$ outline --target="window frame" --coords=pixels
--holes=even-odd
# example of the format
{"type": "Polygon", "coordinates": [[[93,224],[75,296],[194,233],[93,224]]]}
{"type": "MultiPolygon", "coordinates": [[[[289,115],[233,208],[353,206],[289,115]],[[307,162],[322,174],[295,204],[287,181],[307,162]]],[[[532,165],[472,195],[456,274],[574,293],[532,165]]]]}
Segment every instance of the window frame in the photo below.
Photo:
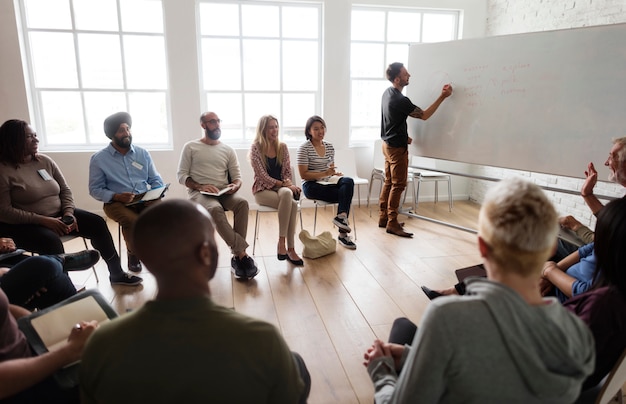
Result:
{"type": "MultiPolygon", "coordinates": [[[[130,99],[135,95],[143,95],[158,94],[163,96],[166,111],[159,118],[165,121],[165,133],[167,137],[165,142],[151,143],[142,138],[142,146],[152,150],[172,150],[173,146],[168,59],[164,6],[163,0],[158,0],[162,13],[163,32],[148,32],[123,30],[122,19],[121,0],[115,0],[117,24],[117,30],[97,30],[77,28],[76,18],[73,0],[67,0],[72,28],[33,28],[28,26],[27,19],[26,0],[17,0],[17,8],[20,45],[22,49],[22,62],[24,67],[26,87],[31,118],[30,124],[36,129],[42,151],[58,152],[63,151],[97,151],[110,142],[101,130],[90,133],[90,122],[95,124],[93,128],[101,128],[101,122],[91,122],[88,118],[91,111],[87,105],[87,94],[105,93],[112,94],[122,94],[127,112],[133,115],[130,99]],[[31,33],[67,33],[72,35],[77,84],[75,88],[57,87],[36,87],[35,82],[35,59],[30,39],[31,33]],[[113,35],[119,43],[120,59],[122,63],[121,72],[122,88],[108,88],[88,87],[84,85],[80,54],[79,38],[80,34],[113,35]],[[125,39],[132,37],[152,37],[161,38],[163,45],[164,68],[165,74],[164,89],[147,88],[130,88],[128,81],[128,69],[125,65],[126,61],[125,39]],[[78,93],[82,110],[82,123],[86,139],[82,142],[57,144],[49,142],[43,95],[47,91],[73,93],[78,93]]],[[[103,115],[102,122],[107,117],[103,115]]]]}
{"type": "MultiPolygon", "coordinates": [[[[397,46],[402,45],[409,47],[413,44],[422,43],[424,36],[424,14],[437,14],[452,15],[455,17],[454,32],[454,40],[461,39],[462,10],[456,9],[438,9],[418,7],[391,6],[377,5],[357,5],[353,4],[351,8],[351,20],[353,15],[354,11],[381,11],[385,13],[384,32],[384,38],[381,40],[353,40],[352,33],[350,38],[351,58],[352,60],[352,46],[355,44],[370,44],[368,45],[381,44],[383,47],[383,61],[387,61],[387,54],[389,45],[397,46]],[[420,17],[419,25],[420,29],[419,36],[420,42],[390,41],[387,39],[389,32],[389,13],[396,13],[403,12],[419,13],[420,17]]],[[[352,69],[350,71],[350,82],[349,135],[349,144],[354,147],[369,146],[374,140],[379,138],[380,134],[380,126],[361,125],[357,126],[353,124],[353,109],[355,106],[353,100],[354,83],[359,81],[363,82],[368,81],[373,83],[380,82],[382,87],[387,88],[391,85],[385,76],[385,71],[388,63],[384,62],[384,66],[380,67],[381,75],[378,77],[373,77],[353,76],[352,69]],[[365,137],[360,136],[357,140],[352,136],[356,130],[362,131],[371,132],[371,136],[365,137]]],[[[403,62],[410,72],[409,60],[403,62]]],[[[378,101],[382,95],[382,91],[376,96],[378,101]]],[[[380,101],[376,104],[379,105],[380,101]]]]}
{"type": "MultiPolygon", "coordinates": [[[[246,115],[246,95],[263,94],[270,94],[279,96],[280,112],[269,111],[265,113],[276,115],[279,121],[279,129],[282,141],[292,148],[301,144],[303,139],[305,122],[297,126],[283,125],[285,108],[284,95],[298,95],[302,94],[313,95],[314,99],[314,110],[311,114],[321,115],[323,100],[323,55],[324,51],[323,36],[323,30],[324,18],[322,1],[315,1],[307,2],[243,0],[197,0],[196,4],[199,75],[201,97],[201,105],[204,111],[215,109],[208,105],[208,94],[227,94],[240,95],[241,109],[241,123],[231,124],[222,117],[222,137],[225,130],[241,132],[239,138],[227,138],[228,144],[236,148],[249,148],[255,136],[257,122],[261,116],[249,118],[253,122],[248,122],[246,115]],[[212,90],[206,89],[204,74],[202,47],[202,41],[209,38],[224,39],[237,39],[239,43],[240,63],[238,82],[240,89],[222,90],[212,90]],[[276,40],[279,44],[280,61],[278,63],[280,71],[279,78],[279,90],[246,90],[244,75],[244,41],[249,40],[264,40],[262,39],[276,40]],[[317,88],[313,90],[288,90],[284,89],[285,76],[283,71],[284,65],[284,44],[295,42],[305,42],[317,44],[317,88]],[[209,35],[201,33],[201,14],[199,8],[202,3],[237,5],[239,18],[239,32],[237,36],[231,35],[209,35]],[[243,35],[242,10],[243,5],[279,7],[278,35],[274,37],[247,35],[243,35]],[[296,38],[283,35],[282,29],[283,7],[292,8],[317,8],[317,38],[296,38]]],[[[219,110],[213,111],[220,114],[219,110]]]]}

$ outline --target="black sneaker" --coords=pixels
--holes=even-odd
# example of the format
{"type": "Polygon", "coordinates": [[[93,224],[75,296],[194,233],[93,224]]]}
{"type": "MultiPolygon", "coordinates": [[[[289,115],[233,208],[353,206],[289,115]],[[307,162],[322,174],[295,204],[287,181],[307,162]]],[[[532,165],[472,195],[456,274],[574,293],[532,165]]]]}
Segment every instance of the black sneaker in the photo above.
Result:
{"type": "Polygon", "coordinates": [[[352,231],[348,224],[347,218],[336,216],[332,221],[334,225],[344,232],[348,233],[352,231]]]}
{"type": "Polygon", "coordinates": [[[142,270],[142,266],[141,262],[137,256],[133,254],[129,253],[128,256],[128,269],[133,272],[141,272],[142,270]]]}
{"type": "Polygon", "coordinates": [[[260,271],[257,266],[253,259],[249,256],[247,255],[241,259],[240,262],[243,263],[248,280],[249,279],[251,279],[255,277],[260,271]]]}
{"type": "Polygon", "coordinates": [[[339,236],[338,239],[339,243],[344,247],[348,249],[354,250],[356,249],[356,245],[353,241],[352,243],[351,237],[346,234],[345,236],[339,236]]]}
{"type": "Polygon", "coordinates": [[[95,250],[85,250],[77,253],[61,254],[57,255],[63,260],[63,271],[78,271],[88,269],[96,265],[100,258],[99,252],[95,250]]]}
{"type": "Polygon", "coordinates": [[[137,276],[125,272],[121,274],[114,277],[110,275],[110,283],[113,285],[117,285],[136,286],[142,283],[143,279],[137,276]]]}
{"type": "Polygon", "coordinates": [[[241,260],[237,257],[233,256],[231,259],[231,271],[235,276],[235,278],[240,279],[246,280],[251,279],[257,275],[260,272],[252,258],[246,255],[241,260]]]}

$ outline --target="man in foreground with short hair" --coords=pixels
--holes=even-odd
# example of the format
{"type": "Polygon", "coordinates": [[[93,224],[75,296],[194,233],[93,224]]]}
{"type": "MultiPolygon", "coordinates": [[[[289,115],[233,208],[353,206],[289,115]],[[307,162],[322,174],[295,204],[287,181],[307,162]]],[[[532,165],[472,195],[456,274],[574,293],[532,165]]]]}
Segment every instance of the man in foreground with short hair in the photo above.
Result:
{"type": "Polygon", "coordinates": [[[479,215],[478,246],[489,279],[471,278],[468,282],[468,295],[435,300],[428,306],[418,330],[402,331],[411,328],[407,321],[395,321],[389,344],[378,340],[365,354],[365,365],[374,383],[376,403],[400,402],[451,403],[573,403],[579,395],[583,381],[594,369],[594,349],[593,336],[582,320],[564,309],[555,298],[542,298],[539,288],[542,266],[555,249],[557,229],[557,213],[541,189],[532,183],[518,178],[501,181],[488,191],[479,215]],[[395,339],[394,335],[404,335],[403,340],[395,339]]]}
{"type": "Polygon", "coordinates": [[[211,300],[209,284],[217,269],[218,253],[212,220],[206,210],[196,203],[184,200],[168,200],[150,207],[139,217],[135,225],[134,238],[136,253],[156,279],[158,290],[156,298],[135,311],[103,325],[88,342],[81,366],[81,387],[83,403],[189,403],[193,402],[230,403],[291,403],[304,402],[308,393],[307,383],[308,373],[300,356],[291,352],[277,329],[271,324],[242,315],[232,310],[217,305],[211,300]]]}
{"type": "Polygon", "coordinates": [[[126,242],[128,254],[128,270],[139,273],[142,269],[141,263],[134,254],[134,249],[132,245],[132,227],[140,212],[153,202],[148,202],[127,206],[137,194],[145,193],[150,189],[162,187],[164,183],[156,168],[148,151],[142,148],[132,144],[132,136],[131,132],[132,118],[127,112],[118,112],[106,118],[103,125],[106,136],[111,140],[109,145],[92,156],[90,160],[89,177],[89,192],[92,197],[104,203],[103,210],[108,217],[120,224],[126,242]]]}

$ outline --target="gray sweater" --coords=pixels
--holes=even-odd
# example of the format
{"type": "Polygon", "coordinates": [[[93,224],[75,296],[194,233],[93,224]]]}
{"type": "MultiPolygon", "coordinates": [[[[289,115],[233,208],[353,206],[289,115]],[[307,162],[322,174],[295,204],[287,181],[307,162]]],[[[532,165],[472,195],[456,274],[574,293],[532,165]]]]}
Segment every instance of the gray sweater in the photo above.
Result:
{"type": "Polygon", "coordinates": [[[571,403],[578,397],[584,378],[594,369],[594,350],[593,337],[583,322],[565,309],[553,298],[546,299],[546,305],[530,306],[513,290],[501,284],[484,279],[468,280],[468,295],[441,298],[430,303],[412,345],[405,350],[405,360],[399,377],[390,358],[379,358],[371,362],[367,369],[375,385],[375,399],[377,403],[571,403]]]}

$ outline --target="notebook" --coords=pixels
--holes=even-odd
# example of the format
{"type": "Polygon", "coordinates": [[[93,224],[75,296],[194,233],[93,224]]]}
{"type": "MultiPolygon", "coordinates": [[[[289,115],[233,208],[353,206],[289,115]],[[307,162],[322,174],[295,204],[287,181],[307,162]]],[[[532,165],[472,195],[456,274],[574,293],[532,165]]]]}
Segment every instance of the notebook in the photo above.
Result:
{"type": "Polygon", "coordinates": [[[226,187],[222,189],[218,192],[216,193],[204,191],[200,191],[200,193],[205,195],[212,196],[220,196],[231,190],[233,187],[229,185],[229,186],[226,187]]]}
{"type": "Polygon", "coordinates": [[[162,198],[168,189],[170,184],[169,183],[164,186],[156,188],[151,189],[146,192],[139,194],[135,195],[132,202],[126,204],[126,206],[131,206],[137,204],[146,202],[162,198]]]}
{"type": "MultiPolygon", "coordinates": [[[[81,321],[96,320],[100,324],[118,316],[117,314],[97,289],[91,289],[77,294],[55,305],[18,319],[18,326],[27,338],[33,352],[38,355],[51,351],[57,350],[65,344],[73,326],[81,321]]],[[[78,363],[73,363],[55,372],[54,377],[61,388],[65,389],[75,387],[78,383],[78,363]]]]}
{"type": "Polygon", "coordinates": [[[480,277],[486,277],[486,271],[483,265],[479,263],[479,265],[472,266],[456,270],[455,273],[459,282],[463,282],[467,277],[475,276],[480,277]]]}
{"type": "Polygon", "coordinates": [[[333,175],[332,176],[324,178],[324,179],[316,181],[318,184],[325,185],[333,185],[338,183],[341,178],[343,178],[343,176],[333,175]]]}

